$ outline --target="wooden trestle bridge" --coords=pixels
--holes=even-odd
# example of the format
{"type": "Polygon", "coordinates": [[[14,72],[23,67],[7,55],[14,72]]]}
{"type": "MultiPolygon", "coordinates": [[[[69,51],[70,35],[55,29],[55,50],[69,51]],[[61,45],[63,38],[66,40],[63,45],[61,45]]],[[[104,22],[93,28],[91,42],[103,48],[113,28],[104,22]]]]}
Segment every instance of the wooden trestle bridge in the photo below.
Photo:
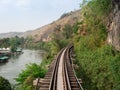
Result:
{"type": "Polygon", "coordinates": [[[71,45],[67,47],[62,49],[57,55],[56,57],[51,64],[47,73],[43,79],[36,79],[34,82],[35,87],[36,85],[36,90],[83,90],[82,86],[79,79],[76,77],[75,72],[73,66],[72,60],[73,50],[73,46],[71,45]]]}

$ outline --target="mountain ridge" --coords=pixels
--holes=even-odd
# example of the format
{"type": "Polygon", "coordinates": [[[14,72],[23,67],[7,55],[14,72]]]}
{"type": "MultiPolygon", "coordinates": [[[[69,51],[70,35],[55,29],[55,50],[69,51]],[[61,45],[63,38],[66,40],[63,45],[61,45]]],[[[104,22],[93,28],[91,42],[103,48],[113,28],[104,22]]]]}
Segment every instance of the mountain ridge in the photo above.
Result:
{"type": "Polygon", "coordinates": [[[73,25],[79,18],[80,20],[81,15],[80,14],[80,10],[75,10],[77,11],[72,11],[68,13],[64,13],[58,20],[54,21],[51,23],[35,29],[33,30],[28,31],[24,32],[14,32],[4,33],[0,33],[0,38],[8,38],[16,36],[22,37],[26,37],[25,38],[29,36],[31,36],[37,40],[35,41],[41,41],[39,40],[47,39],[50,34],[54,32],[56,27],[59,26],[62,28],[62,26],[63,28],[65,24],[68,24],[73,25]]]}

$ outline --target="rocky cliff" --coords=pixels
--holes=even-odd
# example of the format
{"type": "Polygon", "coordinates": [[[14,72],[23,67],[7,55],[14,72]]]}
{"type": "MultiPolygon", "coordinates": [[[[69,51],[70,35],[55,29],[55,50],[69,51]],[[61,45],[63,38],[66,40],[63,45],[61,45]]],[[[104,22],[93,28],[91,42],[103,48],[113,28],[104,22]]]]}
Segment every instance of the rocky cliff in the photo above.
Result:
{"type": "Polygon", "coordinates": [[[112,0],[113,8],[112,12],[110,16],[110,20],[108,26],[108,43],[115,47],[116,49],[120,51],[120,0],[112,0]]]}

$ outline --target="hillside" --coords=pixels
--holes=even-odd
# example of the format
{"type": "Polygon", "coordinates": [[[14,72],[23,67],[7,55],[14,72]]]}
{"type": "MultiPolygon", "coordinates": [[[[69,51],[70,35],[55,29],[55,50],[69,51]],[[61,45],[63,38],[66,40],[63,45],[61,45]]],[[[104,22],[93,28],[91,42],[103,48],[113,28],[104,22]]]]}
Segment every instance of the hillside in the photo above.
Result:
{"type": "Polygon", "coordinates": [[[0,38],[2,38],[16,36],[16,35],[22,37],[33,36],[37,41],[45,39],[43,40],[47,40],[49,35],[57,28],[57,26],[63,27],[66,23],[67,24],[73,25],[76,21],[76,20],[80,19],[80,10],[78,10],[73,12],[63,14],[58,20],[54,21],[51,23],[47,25],[41,27],[34,30],[28,31],[21,33],[14,32],[6,33],[2,33],[0,34],[0,38]]]}
{"type": "Polygon", "coordinates": [[[0,33],[0,38],[7,38],[17,36],[19,36],[23,34],[22,32],[10,32],[6,33],[0,33]]]}

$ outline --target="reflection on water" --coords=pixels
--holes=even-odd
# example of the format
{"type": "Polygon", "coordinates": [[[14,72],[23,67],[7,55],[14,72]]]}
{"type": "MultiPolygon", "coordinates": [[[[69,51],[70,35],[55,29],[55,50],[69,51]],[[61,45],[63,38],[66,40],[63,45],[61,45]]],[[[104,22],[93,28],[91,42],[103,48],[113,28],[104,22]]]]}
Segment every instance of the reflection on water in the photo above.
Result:
{"type": "Polygon", "coordinates": [[[21,70],[25,69],[25,65],[31,63],[35,63],[40,64],[42,60],[42,56],[44,52],[43,51],[35,50],[23,50],[24,53],[19,56],[15,57],[12,57],[12,58],[8,60],[9,61],[3,64],[0,64],[0,76],[2,76],[9,80],[12,84],[16,84],[15,83],[14,77],[15,79],[16,77],[21,71],[21,70]]]}

